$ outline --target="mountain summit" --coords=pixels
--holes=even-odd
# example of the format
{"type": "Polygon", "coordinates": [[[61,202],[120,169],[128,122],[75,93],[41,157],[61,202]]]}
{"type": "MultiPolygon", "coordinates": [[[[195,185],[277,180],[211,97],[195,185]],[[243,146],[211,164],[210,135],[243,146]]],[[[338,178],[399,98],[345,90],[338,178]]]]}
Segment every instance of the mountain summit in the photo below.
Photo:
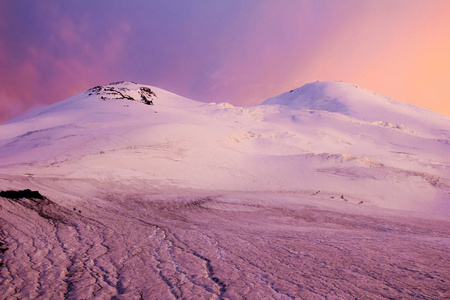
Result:
{"type": "MultiPolygon", "coordinates": [[[[366,116],[373,112],[374,108],[376,111],[383,110],[388,111],[399,105],[399,104],[385,96],[371,92],[356,85],[342,82],[330,81],[320,81],[307,84],[299,88],[269,99],[261,104],[272,105],[276,104],[286,106],[293,109],[306,110],[320,110],[345,114],[357,117],[366,116]]],[[[370,116],[372,119],[374,116],[370,116]]]]}
{"type": "Polygon", "coordinates": [[[97,86],[87,90],[89,96],[94,95],[100,96],[100,98],[104,100],[117,99],[124,99],[136,101],[140,101],[148,105],[153,105],[153,97],[156,97],[156,95],[149,87],[143,86],[138,86],[138,84],[133,82],[126,82],[122,81],[112,83],[106,86],[97,86]]]}
{"type": "Polygon", "coordinates": [[[424,125],[433,123],[437,120],[444,120],[449,118],[435,112],[416,106],[395,101],[386,96],[372,92],[362,87],[349,83],[337,81],[319,81],[317,82],[309,83],[299,88],[268,99],[261,104],[266,105],[280,105],[288,109],[305,110],[318,110],[347,115],[365,121],[380,121],[393,123],[414,124],[420,123],[424,125]]]}

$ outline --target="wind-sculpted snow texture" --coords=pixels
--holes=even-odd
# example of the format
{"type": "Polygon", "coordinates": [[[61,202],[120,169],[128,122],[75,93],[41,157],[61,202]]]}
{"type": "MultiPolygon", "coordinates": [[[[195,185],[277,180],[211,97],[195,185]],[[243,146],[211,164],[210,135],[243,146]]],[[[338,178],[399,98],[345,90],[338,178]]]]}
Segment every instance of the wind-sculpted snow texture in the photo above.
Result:
{"type": "Polygon", "coordinates": [[[225,104],[206,104],[186,99],[157,88],[126,82],[120,82],[94,88],[42,110],[0,126],[0,191],[0,252],[0,299],[450,299],[450,189],[449,176],[450,122],[447,117],[416,107],[399,103],[350,84],[335,82],[318,82],[270,99],[258,106],[243,108],[225,104]]]}
{"type": "Polygon", "coordinates": [[[344,202],[342,207],[333,206],[329,195],[285,194],[252,194],[219,195],[190,195],[179,196],[161,195],[104,195],[101,201],[87,201],[72,210],[61,206],[51,208],[54,218],[43,218],[36,212],[9,200],[2,200],[2,240],[8,248],[4,253],[2,259],[0,294],[5,298],[80,299],[177,299],[239,299],[243,298],[276,299],[370,298],[375,299],[392,298],[443,299],[449,296],[449,220],[429,219],[404,213],[362,210],[346,212],[352,206],[344,202]]]}

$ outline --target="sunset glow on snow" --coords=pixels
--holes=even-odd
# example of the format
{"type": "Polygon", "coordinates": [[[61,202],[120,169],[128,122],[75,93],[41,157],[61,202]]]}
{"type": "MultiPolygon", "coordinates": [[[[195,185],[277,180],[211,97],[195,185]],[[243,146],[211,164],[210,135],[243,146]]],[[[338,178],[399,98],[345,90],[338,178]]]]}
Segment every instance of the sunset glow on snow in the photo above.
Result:
{"type": "Polygon", "coordinates": [[[184,0],[176,1],[132,0],[61,1],[0,0],[0,294],[3,299],[420,299],[450,299],[450,155],[450,0],[184,0]]]}
{"type": "Polygon", "coordinates": [[[209,102],[228,102],[239,105],[255,105],[270,97],[318,80],[340,80],[357,84],[400,101],[412,103],[450,116],[450,105],[448,89],[450,82],[450,17],[450,2],[446,1],[214,1],[207,2],[189,1],[166,3],[162,2],[88,1],[66,2],[50,1],[42,2],[2,0],[0,4],[0,100],[1,105],[0,122],[5,121],[35,107],[56,102],[93,86],[119,80],[131,80],[160,87],[193,99],[209,102]]]}

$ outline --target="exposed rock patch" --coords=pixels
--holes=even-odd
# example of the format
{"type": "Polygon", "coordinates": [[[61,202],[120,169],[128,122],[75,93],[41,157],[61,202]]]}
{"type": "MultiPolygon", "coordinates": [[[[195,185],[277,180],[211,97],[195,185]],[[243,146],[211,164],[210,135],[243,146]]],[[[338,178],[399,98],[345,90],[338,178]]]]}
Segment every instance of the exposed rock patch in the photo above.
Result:
{"type": "Polygon", "coordinates": [[[151,105],[153,105],[153,100],[152,102],[153,97],[156,97],[156,95],[150,88],[146,87],[140,87],[140,91],[139,92],[141,96],[141,101],[146,104],[151,105]]]}
{"type": "Polygon", "coordinates": [[[20,190],[16,191],[12,190],[0,191],[0,197],[2,197],[12,199],[19,199],[23,198],[30,199],[44,199],[44,197],[37,191],[31,191],[30,189],[26,189],[24,190],[20,190]]]}
{"type": "Polygon", "coordinates": [[[119,99],[123,99],[135,101],[139,101],[145,104],[149,105],[153,105],[153,100],[156,95],[149,87],[143,86],[139,86],[133,82],[125,82],[121,81],[119,82],[115,82],[105,86],[96,86],[86,91],[89,96],[94,95],[100,96],[101,99],[106,100],[119,99]],[[130,85],[136,85],[136,88],[130,88],[130,85]]]}
{"type": "Polygon", "coordinates": [[[60,223],[70,224],[68,216],[69,211],[43,196],[37,191],[33,191],[26,189],[22,190],[14,191],[15,190],[0,191],[0,197],[8,199],[12,202],[20,205],[26,208],[37,212],[39,216],[55,223],[62,222],[60,223]]]}

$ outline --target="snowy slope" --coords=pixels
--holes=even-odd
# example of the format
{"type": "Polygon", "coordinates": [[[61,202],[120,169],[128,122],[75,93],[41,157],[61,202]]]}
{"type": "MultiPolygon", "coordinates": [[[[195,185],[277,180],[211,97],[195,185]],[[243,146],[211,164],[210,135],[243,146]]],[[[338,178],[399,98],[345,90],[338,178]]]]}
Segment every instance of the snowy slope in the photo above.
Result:
{"type": "Polygon", "coordinates": [[[117,182],[124,186],[164,190],[173,189],[219,191],[322,192],[332,201],[401,209],[450,213],[450,121],[448,117],[414,106],[401,103],[350,84],[338,82],[316,82],[267,100],[260,105],[249,107],[235,107],[229,104],[203,103],[190,100],[157,88],[129,82],[121,82],[91,89],[48,107],[29,117],[0,125],[0,173],[34,178],[85,179],[107,182],[117,182]],[[154,92],[142,97],[142,90],[154,92]],[[153,105],[147,105],[145,100],[151,100],[153,105]]]}
{"type": "Polygon", "coordinates": [[[374,93],[356,85],[344,82],[328,81],[316,82],[307,84],[299,88],[266,100],[263,104],[277,104],[289,107],[290,109],[311,110],[319,110],[338,113],[353,117],[357,119],[372,122],[377,125],[392,127],[399,129],[409,128],[420,132],[429,129],[444,129],[442,133],[444,137],[448,138],[448,117],[425,109],[420,107],[395,101],[383,95],[374,93]]]}

